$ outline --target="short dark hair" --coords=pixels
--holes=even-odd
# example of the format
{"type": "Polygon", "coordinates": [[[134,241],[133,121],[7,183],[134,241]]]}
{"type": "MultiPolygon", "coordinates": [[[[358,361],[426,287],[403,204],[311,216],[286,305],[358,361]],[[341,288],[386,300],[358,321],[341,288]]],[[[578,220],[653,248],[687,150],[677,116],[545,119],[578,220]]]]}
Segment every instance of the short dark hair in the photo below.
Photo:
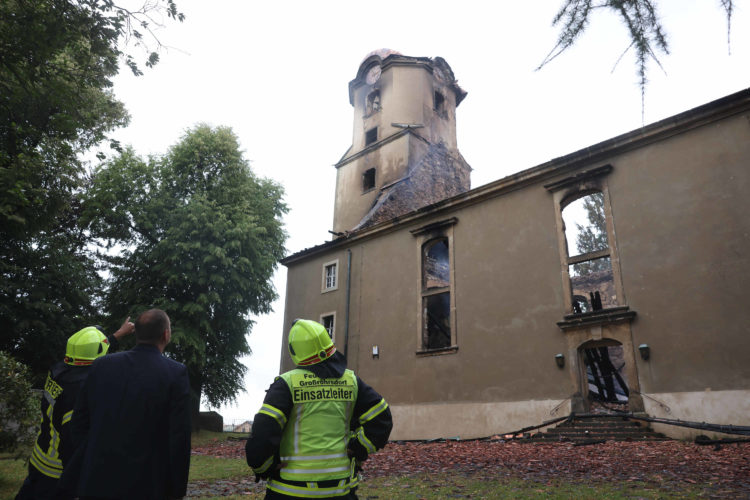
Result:
{"type": "Polygon", "coordinates": [[[166,312],[160,309],[151,309],[142,313],[135,321],[135,333],[137,342],[154,344],[159,342],[165,330],[169,329],[169,318],[166,312]]]}

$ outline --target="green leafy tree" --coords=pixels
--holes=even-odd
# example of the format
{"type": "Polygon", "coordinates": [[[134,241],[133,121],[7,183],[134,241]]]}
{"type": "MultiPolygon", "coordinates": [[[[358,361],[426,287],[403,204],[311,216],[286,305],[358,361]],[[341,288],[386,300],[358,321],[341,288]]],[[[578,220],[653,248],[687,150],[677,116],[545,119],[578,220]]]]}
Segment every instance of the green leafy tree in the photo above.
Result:
{"type": "Polygon", "coordinates": [[[33,238],[16,238],[7,240],[2,246],[0,293],[0,347],[28,365],[32,372],[35,387],[41,387],[47,370],[52,363],[61,359],[64,355],[67,338],[85,325],[95,323],[98,314],[97,305],[102,289],[102,278],[98,275],[96,264],[87,248],[87,239],[77,226],[78,208],[75,207],[57,216],[58,227],[37,233],[33,238]]]}
{"type": "Polygon", "coordinates": [[[169,355],[187,365],[194,397],[193,410],[197,413],[201,395],[211,407],[234,400],[243,383],[245,368],[239,357],[251,353],[246,338],[252,327],[251,314],[268,313],[276,294],[270,279],[284,251],[285,235],[280,218],[286,211],[280,186],[269,180],[256,177],[240,151],[236,136],[229,128],[197,125],[162,157],[144,160],[128,149],[95,172],[85,211],[92,233],[111,247],[118,244],[123,250],[108,258],[111,280],[106,300],[106,310],[116,318],[154,306],[166,310],[172,319],[173,340],[168,349],[169,355]]]}
{"type": "Polygon", "coordinates": [[[78,227],[79,197],[84,187],[85,166],[80,158],[82,153],[105,140],[112,130],[127,123],[128,117],[123,105],[112,94],[112,81],[122,60],[136,75],[141,72],[136,60],[140,58],[124,51],[127,46],[144,50],[145,66],[151,66],[159,60],[157,53],[149,53],[148,46],[160,45],[153,35],[158,13],[182,21],[173,0],[151,2],[143,9],[132,11],[116,6],[111,0],[5,0],[0,3],[0,347],[27,363],[38,380],[43,378],[48,365],[62,356],[66,338],[85,322],[94,321],[99,286],[95,262],[85,250],[86,239],[78,227]]]}
{"type": "MultiPolygon", "coordinates": [[[[587,195],[583,199],[583,207],[586,213],[587,225],[576,223],[577,230],[576,241],[576,246],[579,254],[589,253],[608,248],[605,214],[604,211],[604,197],[602,193],[598,192],[587,195]]],[[[576,274],[580,276],[587,275],[593,272],[608,270],[610,268],[608,262],[604,259],[596,259],[587,261],[574,265],[574,270],[576,274]]]]}
{"type": "MultiPolygon", "coordinates": [[[[647,64],[651,60],[661,67],[657,54],[670,54],[666,34],[658,15],[658,2],[654,0],[565,0],[553,20],[553,26],[562,26],[556,44],[540,65],[538,70],[553,60],[573,45],[584,32],[589,24],[593,13],[600,10],[613,12],[621,19],[628,32],[630,42],[618,59],[618,62],[628,51],[633,50],[635,54],[637,73],[643,102],[647,81],[647,64]]],[[[727,43],[729,47],[731,29],[731,19],[734,8],[734,0],[720,0],[719,3],[726,13],[727,23],[727,43]]]]}
{"type": "MultiPolygon", "coordinates": [[[[0,3],[0,229],[4,235],[25,235],[39,227],[49,227],[59,210],[69,204],[71,191],[79,186],[82,165],[77,155],[104,140],[108,132],[127,123],[127,113],[111,92],[112,79],[118,72],[120,58],[138,75],[140,70],[133,56],[123,52],[120,46],[130,39],[136,46],[144,44],[142,30],[151,30],[150,18],[160,9],[159,1],[152,7],[133,12],[117,6],[110,0],[8,0],[0,3]]],[[[167,0],[161,8],[171,17],[182,19],[173,1],[167,0]]],[[[145,64],[149,66],[158,62],[158,53],[147,55],[145,64]]]]}
{"type": "Polygon", "coordinates": [[[0,351],[0,452],[7,453],[17,452],[17,457],[27,453],[34,440],[39,409],[39,397],[35,396],[32,390],[27,367],[17,361],[5,352],[0,351]]]}

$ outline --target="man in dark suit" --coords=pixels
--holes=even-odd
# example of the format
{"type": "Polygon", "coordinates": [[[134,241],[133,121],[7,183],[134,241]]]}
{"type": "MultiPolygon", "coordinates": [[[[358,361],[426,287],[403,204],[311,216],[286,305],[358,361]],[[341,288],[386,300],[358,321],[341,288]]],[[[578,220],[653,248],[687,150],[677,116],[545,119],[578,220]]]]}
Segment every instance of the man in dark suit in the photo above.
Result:
{"type": "Polygon", "coordinates": [[[77,400],[71,424],[72,435],[78,457],[77,478],[67,478],[68,469],[64,472],[63,483],[67,485],[76,484],[75,493],[82,498],[133,499],[153,499],[180,498],[186,495],[190,455],[190,439],[189,382],[186,366],[161,355],[171,338],[171,322],[164,310],[152,309],[141,314],[135,322],[136,347],[128,351],[101,358],[95,362],[77,400]]]}

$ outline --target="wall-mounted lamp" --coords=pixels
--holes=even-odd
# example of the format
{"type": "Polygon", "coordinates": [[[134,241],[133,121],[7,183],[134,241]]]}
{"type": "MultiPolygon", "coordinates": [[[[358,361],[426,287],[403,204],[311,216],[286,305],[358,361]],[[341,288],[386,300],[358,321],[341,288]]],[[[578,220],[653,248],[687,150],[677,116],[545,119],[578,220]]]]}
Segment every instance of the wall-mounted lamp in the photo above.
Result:
{"type": "Polygon", "coordinates": [[[379,359],[379,349],[377,345],[373,345],[375,346],[372,346],[372,355],[373,359],[379,359]]]}
{"type": "Polygon", "coordinates": [[[564,355],[560,353],[559,353],[555,355],[555,359],[556,363],[559,368],[563,368],[565,363],[564,355]]]}
{"type": "Polygon", "coordinates": [[[637,347],[643,360],[648,360],[650,357],[650,348],[647,344],[643,343],[645,344],[641,344],[637,347]]]}

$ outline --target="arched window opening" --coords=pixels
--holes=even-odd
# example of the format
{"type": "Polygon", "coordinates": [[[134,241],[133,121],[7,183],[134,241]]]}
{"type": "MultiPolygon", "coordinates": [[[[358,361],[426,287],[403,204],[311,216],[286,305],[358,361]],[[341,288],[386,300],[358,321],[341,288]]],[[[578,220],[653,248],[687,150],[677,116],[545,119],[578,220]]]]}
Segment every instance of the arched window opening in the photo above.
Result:
{"type": "Polygon", "coordinates": [[[424,248],[423,265],[423,287],[426,289],[439,288],[450,286],[450,266],[448,238],[441,238],[427,243],[424,248]]]}
{"type": "Polygon", "coordinates": [[[588,399],[592,408],[600,408],[611,410],[627,411],[630,392],[626,376],[624,352],[622,345],[610,345],[606,346],[594,346],[582,348],[583,362],[586,368],[586,377],[588,385],[588,399]]]}
{"type": "Polygon", "coordinates": [[[378,112],[381,108],[381,104],[380,93],[379,89],[375,89],[367,95],[366,102],[366,115],[370,115],[378,112]]]}

